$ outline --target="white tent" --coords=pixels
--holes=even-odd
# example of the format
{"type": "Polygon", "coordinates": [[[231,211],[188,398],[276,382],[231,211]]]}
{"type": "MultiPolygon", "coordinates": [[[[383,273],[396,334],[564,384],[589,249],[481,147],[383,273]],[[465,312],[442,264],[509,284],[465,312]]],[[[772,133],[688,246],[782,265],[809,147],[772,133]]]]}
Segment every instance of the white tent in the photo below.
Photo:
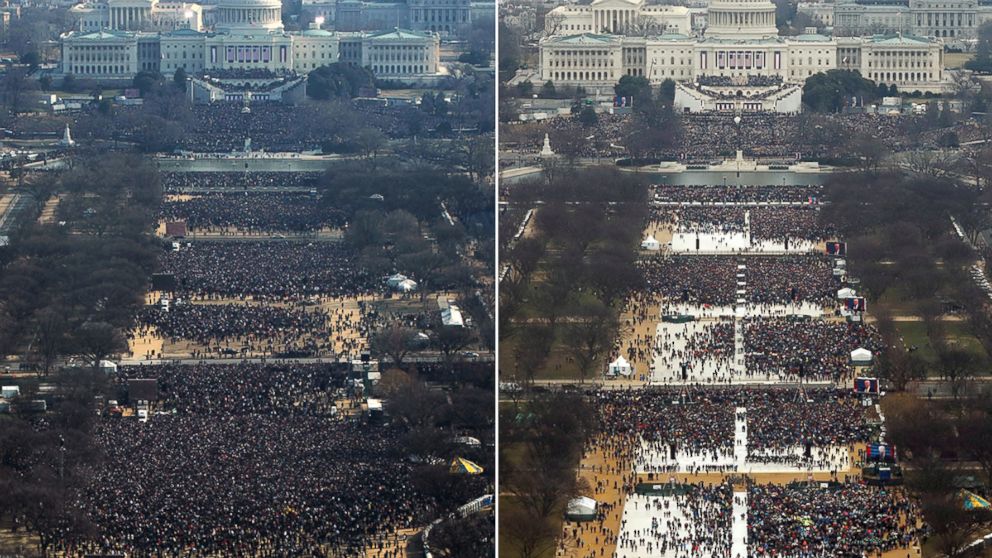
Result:
{"type": "Polygon", "coordinates": [[[450,305],[441,311],[442,322],[444,326],[464,327],[464,323],[461,311],[456,305],[450,305]]]}
{"type": "Polygon", "coordinates": [[[660,250],[660,243],[653,236],[649,235],[641,243],[641,248],[647,250],[656,251],[660,250]]]}
{"type": "Polygon", "coordinates": [[[607,374],[610,376],[622,375],[623,376],[630,376],[633,372],[632,367],[628,361],[623,356],[619,356],[614,362],[610,363],[607,374]]]}
{"type": "Polygon", "coordinates": [[[851,352],[851,362],[856,365],[869,365],[872,361],[872,352],[864,348],[858,348],[851,352]]]}
{"type": "Polygon", "coordinates": [[[99,363],[99,367],[100,371],[109,374],[116,373],[118,368],[117,364],[111,361],[107,360],[101,360],[99,363]]]}
{"type": "Polygon", "coordinates": [[[598,504],[596,500],[583,496],[579,496],[569,501],[566,510],[566,519],[574,521],[586,521],[595,519],[596,512],[598,504]]]}
{"type": "Polygon", "coordinates": [[[460,436],[454,438],[453,441],[454,443],[468,446],[473,447],[481,447],[481,441],[476,438],[468,436],[460,436]]]}
{"type": "Polygon", "coordinates": [[[0,397],[7,399],[11,399],[20,395],[20,391],[19,386],[13,385],[11,386],[4,386],[0,387],[0,397]]]}
{"type": "Polygon", "coordinates": [[[837,293],[837,298],[841,300],[857,296],[856,293],[853,289],[845,287],[838,290],[837,293]]]}
{"type": "Polygon", "coordinates": [[[406,293],[416,290],[417,286],[416,282],[410,279],[405,279],[392,288],[399,292],[406,293]]]}
{"type": "Polygon", "coordinates": [[[407,280],[408,278],[404,275],[397,273],[387,279],[386,283],[388,287],[396,289],[402,282],[407,280]]]}

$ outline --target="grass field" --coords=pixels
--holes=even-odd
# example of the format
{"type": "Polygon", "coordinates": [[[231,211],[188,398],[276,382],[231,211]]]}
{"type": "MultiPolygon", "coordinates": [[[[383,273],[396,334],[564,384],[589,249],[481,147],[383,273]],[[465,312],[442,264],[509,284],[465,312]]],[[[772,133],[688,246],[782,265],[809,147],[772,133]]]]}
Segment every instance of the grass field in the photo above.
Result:
{"type": "MultiPolygon", "coordinates": [[[[569,379],[580,380],[579,368],[570,356],[571,351],[568,347],[566,340],[567,330],[560,326],[556,328],[556,336],[548,357],[539,371],[534,375],[535,379],[569,379]]],[[[515,354],[519,343],[528,342],[527,326],[518,326],[512,337],[501,337],[499,347],[500,371],[502,379],[515,378],[520,381],[525,380],[525,374],[517,369],[515,354]]],[[[586,380],[592,378],[599,372],[601,367],[597,366],[586,380]]]]}
{"type": "MultiPolygon", "coordinates": [[[[973,353],[979,361],[981,371],[987,371],[992,365],[992,360],[980,341],[970,332],[966,322],[944,322],[942,340],[948,344],[956,346],[973,353]]],[[[928,363],[937,366],[938,360],[933,341],[927,335],[925,324],[921,321],[896,321],[896,327],[907,349],[915,347],[914,353],[928,363]]],[[[936,374],[936,367],[927,373],[936,374]]]]}
{"type": "Polygon", "coordinates": [[[930,364],[936,364],[937,360],[937,355],[926,333],[925,324],[922,322],[914,322],[903,321],[895,323],[900,335],[907,350],[911,350],[918,356],[930,364]]]}

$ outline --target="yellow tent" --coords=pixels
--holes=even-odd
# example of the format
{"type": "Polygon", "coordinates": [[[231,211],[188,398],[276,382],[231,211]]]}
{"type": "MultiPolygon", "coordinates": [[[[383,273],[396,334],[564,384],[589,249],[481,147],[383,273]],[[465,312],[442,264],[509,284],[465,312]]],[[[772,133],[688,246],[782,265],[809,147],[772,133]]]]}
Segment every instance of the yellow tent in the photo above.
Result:
{"type": "Polygon", "coordinates": [[[455,474],[467,474],[476,475],[481,474],[485,471],[482,467],[475,463],[460,457],[453,458],[450,468],[450,473],[455,474]]]}
{"type": "Polygon", "coordinates": [[[961,494],[963,501],[963,506],[965,510],[982,509],[987,509],[992,508],[992,503],[985,499],[967,490],[962,489],[961,494]]]}

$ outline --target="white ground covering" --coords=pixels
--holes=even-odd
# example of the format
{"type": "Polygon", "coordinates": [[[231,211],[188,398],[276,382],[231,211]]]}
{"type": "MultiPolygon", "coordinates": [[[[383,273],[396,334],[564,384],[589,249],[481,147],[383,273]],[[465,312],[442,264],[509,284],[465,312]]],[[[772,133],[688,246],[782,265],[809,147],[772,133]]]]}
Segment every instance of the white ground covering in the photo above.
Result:
{"type": "MultiPolygon", "coordinates": [[[[619,558],[724,558],[726,554],[703,545],[700,550],[693,551],[693,544],[708,540],[702,526],[694,524],[684,500],[680,501],[680,497],[632,494],[625,501],[617,550],[615,556],[619,558]],[[678,541],[674,545],[663,550],[660,542],[663,536],[669,541],[678,541]]],[[[749,452],[746,408],[736,408],[735,413],[734,443],[732,450],[706,455],[694,455],[683,451],[678,453],[674,460],[670,460],[668,446],[663,444],[652,446],[645,444],[635,467],[637,473],[658,472],[663,467],[675,464],[678,472],[690,472],[699,465],[723,465],[728,471],[760,473],[828,472],[832,470],[846,470],[850,465],[847,447],[812,448],[813,459],[821,462],[807,469],[785,464],[763,463],[749,452]]],[[[746,492],[734,492],[731,518],[725,518],[731,525],[731,558],[748,558],[748,537],[747,530],[748,500],[746,492]]],[[[786,450],[786,454],[801,455],[804,448],[799,446],[786,450]]],[[[664,472],[658,475],[659,483],[667,482],[664,472]]]]}
{"type": "Polygon", "coordinates": [[[750,230],[750,213],[746,211],[743,231],[714,231],[689,225],[685,226],[676,225],[673,230],[669,252],[679,254],[694,254],[703,255],[748,253],[763,254],[795,254],[817,251],[817,243],[802,239],[791,239],[787,241],[753,239],[750,230]]]}
{"type": "MultiPolygon", "coordinates": [[[[679,448],[674,459],[670,458],[670,446],[663,441],[656,443],[643,443],[641,452],[635,461],[635,470],[639,473],[661,473],[664,479],[664,472],[692,472],[701,467],[720,467],[725,472],[758,473],[792,473],[803,472],[810,473],[846,470],[850,467],[850,457],[846,446],[813,447],[811,451],[813,462],[808,466],[766,461],[749,451],[746,415],[747,411],[743,408],[736,408],[734,440],[733,447],[725,451],[701,453],[679,448]]],[[[801,444],[781,451],[775,456],[802,456],[804,449],[801,444]]]]}
{"type": "Polygon", "coordinates": [[[743,317],[753,316],[762,317],[781,317],[793,315],[820,317],[824,315],[823,307],[816,304],[805,301],[799,304],[743,304],[732,306],[712,306],[704,307],[694,303],[687,303],[675,302],[663,304],[662,309],[663,314],[668,315],[675,314],[690,315],[700,318],[743,317]]]}
{"type": "MultiPolygon", "coordinates": [[[[679,497],[669,496],[639,495],[635,494],[628,497],[624,506],[618,547],[615,554],[616,558],[721,558],[725,553],[715,553],[706,547],[695,554],[692,550],[693,542],[704,540],[708,534],[700,527],[693,524],[693,520],[680,504],[679,497]],[[663,551],[659,542],[660,536],[675,532],[677,537],[681,543],[668,548],[663,551]]],[[[746,539],[746,514],[744,522],[734,518],[734,533],[742,529],[746,539]],[[742,527],[738,527],[737,523],[742,523],[742,527]]]]}

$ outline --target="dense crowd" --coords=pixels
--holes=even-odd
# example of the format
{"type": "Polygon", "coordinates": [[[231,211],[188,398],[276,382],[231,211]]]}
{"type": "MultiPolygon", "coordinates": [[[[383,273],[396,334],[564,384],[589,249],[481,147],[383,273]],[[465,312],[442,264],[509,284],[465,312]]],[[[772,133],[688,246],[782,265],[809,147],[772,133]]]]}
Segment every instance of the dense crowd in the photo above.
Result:
{"type": "Polygon", "coordinates": [[[761,75],[755,74],[751,75],[743,76],[743,80],[736,76],[708,75],[701,75],[696,78],[695,82],[702,86],[719,87],[726,86],[745,85],[753,87],[764,87],[777,85],[782,83],[782,77],[775,75],[761,75]]]}
{"type": "Polygon", "coordinates": [[[800,447],[807,443],[820,447],[868,441],[873,433],[859,398],[849,390],[821,388],[805,390],[805,398],[798,397],[794,390],[750,387],[696,388],[680,391],[669,389],[641,391],[611,390],[597,393],[595,399],[599,413],[600,427],[610,439],[639,448],[643,442],[658,449],[674,447],[679,451],[714,456],[733,450],[736,407],[747,408],[748,446],[756,455],[770,454],[779,449],[800,447]]]}
{"type": "Polygon", "coordinates": [[[241,363],[236,365],[203,363],[195,365],[164,364],[151,366],[134,366],[122,367],[114,380],[124,390],[129,379],[156,379],[158,384],[158,404],[162,409],[173,410],[183,415],[220,415],[309,416],[324,417],[331,416],[335,401],[346,387],[347,369],[333,364],[279,364],[241,363]]]}
{"type": "Polygon", "coordinates": [[[320,173],[306,172],[285,172],[254,171],[250,172],[161,172],[163,188],[168,192],[183,193],[191,191],[220,190],[248,191],[258,188],[289,188],[296,189],[313,186],[320,173]]]}
{"type": "Polygon", "coordinates": [[[311,295],[334,296],[349,296],[368,293],[375,282],[366,271],[358,266],[353,254],[342,242],[277,241],[198,242],[183,246],[181,250],[164,252],[160,260],[162,272],[175,274],[181,292],[205,296],[242,297],[246,295],[270,298],[284,298],[311,295]]]}
{"type": "Polygon", "coordinates": [[[95,434],[106,461],[72,502],[92,520],[97,530],[93,537],[61,541],[60,546],[71,555],[89,552],[121,552],[141,556],[203,556],[232,555],[273,556],[362,555],[382,537],[398,529],[421,525],[482,493],[486,481],[475,476],[449,476],[444,468],[413,464],[404,457],[401,428],[368,424],[360,414],[344,417],[328,412],[346,384],[346,374],[329,366],[240,364],[236,365],[167,366],[123,368],[118,380],[123,383],[129,378],[156,378],[159,386],[158,414],[145,424],[131,418],[102,418],[95,434]],[[433,490],[422,478],[444,475],[446,490],[433,490]]]}
{"type": "Polygon", "coordinates": [[[787,556],[804,556],[812,558],[845,557],[855,558],[907,547],[925,531],[916,525],[920,513],[917,505],[903,490],[869,486],[852,481],[840,485],[798,484],[783,485],[767,484],[751,484],[748,488],[748,528],[749,556],[764,558],[787,556]]]}
{"type": "Polygon", "coordinates": [[[797,376],[801,374],[807,379],[836,380],[843,378],[850,370],[850,354],[855,349],[864,348],[876,353],[882,348],[881,336],[873,326],[866,324],[819,320],[768,318],[747,318],[744,324],[744,341],[746,353],[746,366],[750,372],[765,374],[797,376]]]}
{"type": "Polygon", "coordinates": [[[327,228],[342,228],[347,219],[343,212],[321,206],[318,198],[309,194],[291,193],[215,193],[195,197],[165,200],[159,218],[168,221],[183,221],[192,229],[211,232],[236,230],[249,233],[282,231],[297,232],[309,232],[327,228]]]}
{"type": "Polygon", "coordinates": [[[239,103],[214,103],[209,105],[192,105],[193,125],[182,138],[180,144],[183,149],[204,152],[226,152],[243,149],[246,138],[251,138],[252,147],[275,151],[296,151],[318,149],[321,140],[306,127],[297,125],[298,110],[294,107],[276,103],[254,104],[250,113],[244,113],[239,103]]]}
{"type": "Polygon", "coordinates": [[[822,484],[815,483],[765,484],[743,479],[744,487],[736,487],[733,479],[714,484],[677,485],[669,495],[633,495],[627,502],[627,506],[636,506],[635,512],[651,516],[651,528],[637,530],[625,529],[619,538],[616,556],[622,558],[631,555],[671,556],[678,558],[709,556],[716,558],[744,558],[732,553],[733,525],[731,518],[736,504],[746,509],[746,541],[749,557],[860,558],[908,546],[926,533],[916,522],[919,512],[918,506],[903,490],[874,487],[853,482],[822,484]]]}
{"type": "Polygon", "coordinates": [[[263,304],[234,304],[174,304],[167,310],[157,306],[147,306],[138,314],[138,327],[143,328],[154,327],[160,335],[173,340],[190,340],[206,346],[232,340],[240,340],[249,346],[305,349],[317,344],[315,337],[330,335],[330,320],[328,314],[321,310],[263,304]]]}
{"type": "Polygon", "coordinates": [[[680,256],[644,259],[638,264],[645,281],[645,291],[668,297],[670,303],[686,303],[720,305],[736,304],[738,288],[745,289],[745,299],[751,304],[778,304],[808,302],[827,305],[834,296],[838,284],[833,276],[830,260],[822,256],[796,256],[775,257],[753,256],[738,260],[732,257],[720,256],[680,256]],[[738,282],[745,282],[747,286],[739,287],[738,282]],[[743,270],[738,265],[746,265],[743,270]]]}
{"type": "Polygon", "coordinates": [[[716,202],[736,204],[752,204],[768,202],[817,203],[823,195],[823,187],[818,185],[798,186],[767,185],[761,186],[735,185],[676,185],[658,184],[651,187],[655,202],[691,203],[712,203],[716,202]]]}
{"type": "MultiPolygon", "coordinates": [[[[738,148],[748,156],[770,159],[782,164],[794,161],[798,155],[803,161],[850,155],[844,140],[860,136],[873,137],[892,150],[916,145],[934,147],[947,130],[936,130],[930,133],[919,133],[922,117],[863,114],[795,115],[764,113],[744,113],[740,114],[680,114],[681,137],[677,145],[652,152],[654,157],[689,163],[707,164],[732,157],[738,148]],[[740,124],[735,123],[734,116],[741,116],[740,124]]],[[[541,149],[545,132],[553,138],[564,131],[594,138],[578,150],[577,156],[587,158],[619,158],[630,156],[623,147],[628,140],[632,122],[637,118],[636,114],[627,113],[619,115],[599,115],[595,125],[584,125],[572,116],[560,116],[539,122],[506,126],[501,131],[501,152],[536,155],[541,149]]]]}
{"type": "MultiPolygon", "coordinates": [[[[180,139],[180,147],[188,151],[221,153],[244,150],[246,139],[251,138],[251,149],[275,152],[297,152],[309,150],[320,150],[325,142],[346,141],[355,127],[327,121],[325,109],[319,107],[295,106],[271,102],[251,103],[250,112],[244,112],[240,103],[215,103],[208,105],[192,105],[192,125],[180,139]]],[[[445,120],[444,116],[429,115],[414,105],[387,106],[355,102],[350,104],[349,109],[359,115],[361,124],[376,129],[389,138],[400,138],[412,135],[415,129],[432,130],[445,120]]]]}
{"type": "Polygon", "coordinates": [[[818,241],[835,237],[837,232],[832,225],[821,223],[817,206],[744,207],[740,206],[664,206],[652,208],[652,218],[657,222],[673,224],[679,232],[699,233],[739,233],[750,232],[752,238],[758,240],[778,240],[795,239],[813,241],[818,241]]]}

